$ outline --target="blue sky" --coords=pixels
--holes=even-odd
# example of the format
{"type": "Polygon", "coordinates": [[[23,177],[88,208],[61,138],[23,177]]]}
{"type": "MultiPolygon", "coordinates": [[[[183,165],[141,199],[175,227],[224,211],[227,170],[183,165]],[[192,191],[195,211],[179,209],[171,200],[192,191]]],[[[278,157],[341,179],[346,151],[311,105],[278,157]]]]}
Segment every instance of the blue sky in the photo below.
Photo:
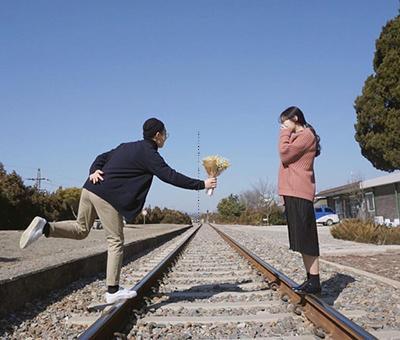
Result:
{"type": "MultiPolygon", "coordinates": [[[[16,170],[23,178],[34,177],[38,167],[51,182],[42,184],[45,189],[53,190],[60,186],[81,186],[88,174],[88,168],[96,155],[112,148],[122,142],[140,139],[144,119],[155,116],[164,121],[170,134],[167,146],[159,152],[172,167],[190,176],[197,177],[197,131],[201,132],[201,157],[216,153],[229,159],[233,166],[220,177],[218,190],[211,199],[201,192],[201,208],[213,210],[222,197],[248,189],[261,178],[275,184],[279,162],[277,152],[278,116],[287,106],[298,105],[321,136],[322,152],[315,165],[318,190],[344,184],[353,176],[360,174],[367,179],[386,174],[376,170],[362,157],[354,136],[355,114],[353,104],[366,79],[371,74],[375,42],[386,22],[398,14],[398,0],[357,0],[351,1],[241,0],[161,1],[1,1],[0,6],[0,159],[7,171],[16,170]]],[[[146,203],[192,212],[197,210],[197,193],[172,187],[155,179],[146,203]]]]}

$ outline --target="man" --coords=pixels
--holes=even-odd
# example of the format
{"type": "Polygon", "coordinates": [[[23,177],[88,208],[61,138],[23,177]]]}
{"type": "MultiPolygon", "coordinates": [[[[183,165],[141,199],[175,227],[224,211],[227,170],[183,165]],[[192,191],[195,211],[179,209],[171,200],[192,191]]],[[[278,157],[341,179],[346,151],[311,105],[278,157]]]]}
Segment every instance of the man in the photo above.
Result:
{"type": "Polygon", "coordinates": [[[42,236],[63,238],[80,239],[86,238],[95,219],[97,214],[105,230],[108,243],[107,272],[106,277],[107,290],[105,297],[107,303],[112,303],[118,300],[135,297],[137,292],[119,287],[119,280],[123,257],[123,245],[124,241],[123,226],[123,217],[129,221],[136,217],[142,210],[154,175],[165,182],[181,188],[196,190],[215,188],[217,184],[216,178],[209,178],[203,181],[187,177],[170,168],[158,152],[158,148],[162,148],[168,136],[163,122],[155,118],[150,118],[143,124],[143,140],[121,144],[114,149],[98,156],[90,167],[90,175],[83,187],[79,205],[77,221],[65,221],[50,223],[40,217],[35,217],[31,223],[21,236],[20,247],[25,248],[42,236]]]}

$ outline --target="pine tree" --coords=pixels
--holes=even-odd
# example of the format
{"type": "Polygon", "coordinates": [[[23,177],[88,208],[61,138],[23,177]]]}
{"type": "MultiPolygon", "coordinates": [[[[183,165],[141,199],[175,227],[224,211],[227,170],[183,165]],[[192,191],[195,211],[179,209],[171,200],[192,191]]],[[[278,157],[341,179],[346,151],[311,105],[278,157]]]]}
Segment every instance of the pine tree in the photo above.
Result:
{"type": "Polygon", "coordinates": [[[375,168],[382,170],[391,172],[400,168],[400,16],[398,16],[387,23],[383,29],[379,38],[376,42],[376,50],[373,65],[375,73],[367,78],[364,85],[362,93],[355,101],[355,108],[357,116],[357,122],[355,125],[356,132],[355,137],[361,148],[362,155],[370,161],[375,168]]]}

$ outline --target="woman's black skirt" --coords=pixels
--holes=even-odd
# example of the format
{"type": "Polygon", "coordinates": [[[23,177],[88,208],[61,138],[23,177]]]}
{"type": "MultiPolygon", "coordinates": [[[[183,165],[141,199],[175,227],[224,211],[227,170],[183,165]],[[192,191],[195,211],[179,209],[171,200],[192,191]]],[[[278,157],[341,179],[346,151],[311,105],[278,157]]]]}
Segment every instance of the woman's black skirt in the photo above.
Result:
{"type": "Polygon", "coordinates": [[[284,196],[286,218],[288,223],[288,232],[290,249],[310,256],[319,256],[319,246],[316,221],[313,203],[308,200],[296,197],[284,196]]]}

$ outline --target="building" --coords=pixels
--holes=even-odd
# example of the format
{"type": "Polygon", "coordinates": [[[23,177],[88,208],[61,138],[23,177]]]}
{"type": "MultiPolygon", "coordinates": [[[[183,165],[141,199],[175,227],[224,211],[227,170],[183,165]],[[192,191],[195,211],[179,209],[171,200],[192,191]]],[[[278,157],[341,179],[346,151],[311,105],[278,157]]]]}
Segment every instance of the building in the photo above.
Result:
{"type": "Polygon", "coordinates": [[[346,218],[368,217],[372,218],[380,224],[400,225],[400,171],[389,175],[368,180],[351,183],[319,192],[316,196],[316,205],[320,205],[323,203],[335,210],[341,219],[346,218]]]}

